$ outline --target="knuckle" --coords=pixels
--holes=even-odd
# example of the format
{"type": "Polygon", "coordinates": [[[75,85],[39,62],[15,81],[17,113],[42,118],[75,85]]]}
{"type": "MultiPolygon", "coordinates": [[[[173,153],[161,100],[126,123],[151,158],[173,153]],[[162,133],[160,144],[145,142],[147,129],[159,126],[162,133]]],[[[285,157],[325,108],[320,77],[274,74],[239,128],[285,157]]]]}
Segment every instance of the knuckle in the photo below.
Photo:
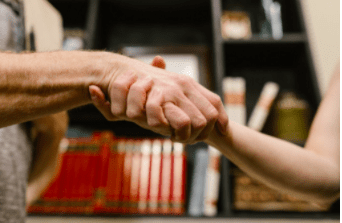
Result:
{"type": "Polygon", "coordinates": [[[115,81],[112,85],[112,88],[117,90],[121,92],[122,93],[128,94],[126,93],[128,93],[128,89],[124,84],[116,82],[115,81]]]}
{"type": "Polygon", "coordinates": [[[188,87],[191,82],[191,80],[188,76],[182,75],[184,76],[180,76],[178,79],[178,84],[181,84],[179,85],[186,87],[187,85],[188,87]]]}
{"type": "Polygon", "coordinates": [[[219,96],[216,94],[214,94],[213,97],[212,102],[215,107],[219,106],[221,104],[221,100],[220,96],[219,96]]]}
{"type": "Polygon", "coordinates": [[[184,119],[180,119],[176,125],[175,128],[177,130],[181,130],[186,128],[190,126],[191,125],[191,121],[190,118],[182,118],[184,119]]]}
{"type": "Polygon", "coordinates": [[[126,116],[130,119],[134,119],[132,120],[138,119],[142,117],[142,113],[141,109],[129,109],[126,112],[126,116]]]}
{"type": "Polygon", "coordinates": [[[131,90],[137,92],[142,93],[140,92],[145,92],[145,90],[143,86],[136,84],[137,85],[132,85],[131,88],[131,90]]]}
{"type": "Polygon", "coordinates": [[[212,108],[209,112],[208,118],[208,122],[212,122],[217,120],[219,116],[219,112],[214,108],[212,108]]]}
{"type": "Polygon", "coordinates": [[[194,130],[195,129],[203,129],[207,124],[207,120],[203,117],[204,118],[200,118],[193,123],[194,130]]]}
{"type": "Polygon", "coordinates": [[[125,111],[122,107],[116,106],[112,106],[111,111],[114,116],[121,117],[125,115],[125,111]]]}
{"type": "Polygon", "coordinates": [[[152,112],[157,111],[158,107],[159,107],[157,103],[154,101],[147,101],[146,106],[145,104],[146,108],[146,111],[148,111],[152,112]]]}
{"type": "Polygon", "coordinates": [[[160,129],[158,128],[164,128],[168,126],[160,120],[159,119],[155,119],[153,120],[148,120],[148,122],[147,122],[149,126],[153,128],[156,128],[160,129]]]}

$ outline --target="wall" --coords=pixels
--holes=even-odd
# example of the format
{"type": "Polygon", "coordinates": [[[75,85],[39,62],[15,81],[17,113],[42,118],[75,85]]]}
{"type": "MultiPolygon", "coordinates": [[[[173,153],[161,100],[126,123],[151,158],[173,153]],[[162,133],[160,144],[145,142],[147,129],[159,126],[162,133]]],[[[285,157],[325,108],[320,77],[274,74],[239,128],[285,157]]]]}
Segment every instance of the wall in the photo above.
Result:
{"type": "Polygon", "coordinates": [[[309,37],[310,45],[313,54],[313,58],[316,70],[321,93],[324,94],[328,86],[330,78],[334,71],[340,59],[340,0],[301,0],[304,12],[303,11],[309,37]]]}

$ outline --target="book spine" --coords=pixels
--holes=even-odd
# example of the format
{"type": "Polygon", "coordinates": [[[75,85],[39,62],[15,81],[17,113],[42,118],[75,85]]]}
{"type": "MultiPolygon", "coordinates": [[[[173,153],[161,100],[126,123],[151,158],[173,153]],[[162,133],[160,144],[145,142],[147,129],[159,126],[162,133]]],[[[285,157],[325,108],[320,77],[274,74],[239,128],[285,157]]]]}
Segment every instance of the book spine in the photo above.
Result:
{"type": "Polygon", "coordinates": [[[108,166],[110,153],[110,149],[113,138],[114,137],[112,133],[110,132],[104,131],[106,132],[102,132],[101,138],[102,144],[100,149],[99,160],[99,164],[100,166],[98,174],[99,174],[99,178],[98,187],[96,188],[95,203],[94,212],[99,213],[103,212],[105,204],[105,195],[106,197],[105,191],[108,172],[108,166]]]}
{"type": "Polygon", "coordinates": [[[95,194],[99,179],[98,175],[99,169],[99,153],[101,145],[100,135],[94,134],[92,139],[91,148],[89,151],[89,163],[87,171],[87,180],[88,178],[86,194],[87,200],[89,200],[90,201],[86,207],[86,213],[89,214],[94,212],[95,202],[95,194]]]}
{"type": "Polygon", "coordinates": [[[78,210],[78,203],[80,184],[81,179],[80,170],[82,163],[82,159],[80,159],[80,152],[82,141],[85,139],[81,138],[78,138],[75,145],[72,156],[73,156],[73,167],[71,171],[71,174],[72,182],[70,186],[71,189],[70,194],[68,206],[68,213],[76,213],[78,210]]]}
{"type": "MultiPolygon", "coordinates": [[[[59,167],[58,171],[53,179],[45,191],[42,195],[38,203],[42,204],[45,210],[43,212],[40,208],[36,210],[40,210],[37,212],[46,213],[57,213],[58,209],[59,202],[58,197],[58,193],[59,187],[61,183],[60,181],[61,179],[61,168],[59,167]]],[[[66,151],[68,148],[69,140],[65,138],[63,138],[59,146],[58,162],[62,162],[63,156],[66,151]]]]}
{"type": "Polygon", "coordinates": [[[223,80],[224,102],[225,108],[228,115],[229,119],[234,121],[240,124],[245,125],[246,121],[246,109],[245,100],[246,86],[245,79],[241,77],[227,77],[223,80]]]}
{"type": "Polygon", "coordinates": [[[160,209],[159,213],[164,214],[169,214],[170,212],[170,199],[171,181],[172,165],[171,160],[172,144],[171,140],[164,140],[163,144],[162,161],[162,170],[160,191],[160,209]]]}
{"type": "Polygon", "coordinates": [[[257,131],[261,131],[266,121],[268,115],[270,111],[272,105],[278,93],[279,89],[279,85],[273,82],[267,82],[264,86],[258,101],[254,109],[248,122],[247,126],[257,131]]]}
{"type": "Polygon", "coordinates": [[[192,177],[190,193],[189,200],[189,209],[188,211],[190,216],[201,216],[203,215],[204,205],[204,191],[206,179],[206,172],[208,165],[208,150],[199,148],[195,151],[194,168],[193,177],[192,177]]]}
{"type": "Polygon", "coordinates": [[[161,156],[162,144],[160,140],[154,140],[152,146],[152,152],[151,169],[150,180],[149,187],[150,185],[149,192],[149,213],[154,214],[158,213],[158,198],[160,191],[160,186],[161,166],[161,156]]]}
{"type": "Polygon", "coordinates": [[[172,159],[173,163],[173,174],[172,183],[171,204],[171,210],[172,214],[180,215],[184,213],[185,211],[185,176],[186,161],[185,163],[184,145],[181,143],[176,143],[175,141],[174,146],[174,150],[172,159]]]}
{"type": "Polygon", "coordinates": [[[116,194],[115,187],[116,183],[119,173],[120,175],[119,171],[120,167],[118,165],[118,143],[114,141],[111,145],[108,165],[108,169],[107,180],[105,190],[106,194],[104,211],[102,212],[109,213],[115,213],[118,209],[118,200],[115,200],[115,192],[116,194]]]}
{"type": "Polygon", "coordinates": [[[132,142],[131,140],[126,142],[126,151],[124,159],[123,177],[122,184],[122,195],[121,200],[122,202],[121,213],[128,213],[130,202],[130,194],[131,180],[132,162],[132,158],[133,154],[132,152],[134,145],[133,140],[132,142]]]}
{"type": "Polygon", "coordinates": [[[204,215],[207,216],[213,216],[217,215],[217,204],[219,191],[220,173],[220,160],[221,154],[218,150],[213,147],[209,146],[209,159],[206,177],[205,193],[204,206],[204,215]]]}
{"type": "Polygon", "coordinates": [[[61,204],[58,211],[64,213],[68,213],[69,209],[70,202],[72,195],[72,186],[74,182],[73,178],[72,178],[74,163],[74,153],[77,142],[76,138],[72,139],[69,139],[69,144],[68,149],[64,155],[64,160],[62,168],[63,174],[61,182],[61,204]]]}
{"type": "Polygon", "coordinates": [[[148,213],[147,212],[147,205],[148,195],[150,176],[151,156],[151,140],[144,140],[141,145],[141,155],[140,174],[139,193],[138,212],[144,214],[148,213]]]}
{"type": "Polygon", "coordinates": [[[139,191],[140,172],[141,152],[141,142],[139,141],[135,141],[135,145],[134,146],[132,159],[131,178],[130,194],[129,203],[129,208],[128,212],[131,213],[137,213],[138,209],[139,191]]]}

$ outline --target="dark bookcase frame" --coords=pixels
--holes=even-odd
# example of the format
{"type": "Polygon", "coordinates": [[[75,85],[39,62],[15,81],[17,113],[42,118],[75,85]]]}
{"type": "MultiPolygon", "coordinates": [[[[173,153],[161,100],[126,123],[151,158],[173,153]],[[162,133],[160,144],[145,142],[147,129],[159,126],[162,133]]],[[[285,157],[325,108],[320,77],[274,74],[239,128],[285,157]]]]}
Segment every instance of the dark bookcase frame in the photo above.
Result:
{"type": "MultiPolygon", "coordinates": [[[[85,30],[85,48],[89,50],[102,50],[117,51],[123,46],[173,46],[202,45],[211,49],[212,55],[211,61],[212,73],[212,90],[222,97],[222,81],[225,76],[245,75],[248,82],[249,72],[261,73],[265,71],[269,73],[279,70],[280,75],[289,75],[293,80],[281,87],[292,88],[309,102],[311,109],[315,112],[321,99],[309,44],[300,0],[278,0],[283,6],[282,16],[284,20],[284,37],[279,40],[259,38],[254,31],[251,39],[245,40],[224,40],[221,36],[221,25],[222,3],[230,0],[175,0],[171,1],[149,0],[49,0],[60,11],[64,19],[64,26],[81,28],[85,30]]],[[[237,218],[286,218],[339,219],[339,215],[326,212],[295,213],[291,212],[266,212],[234,211],[232,203],[232,183],[229,169],[233,165],[226,158],[222,158],[219,209],[218,217],[237,218]]],[[[93,106],[86,106],[69,112],[71,124],[85,124],[91,127],[98,128],[108,127],[112,129],[119,129],[117,124],[108,124],[93,106]]],[[[126,123],[131,130],[140,132],[147,137],[156,135],[126,123]]],[[[257,101],[248,102],[248,83],[247,85],[247,114],[257,101]]],[[[253,91],[260,91],[262,86],[257,86],[253,91]]],[[[282,81],[277,76],[274,81],[282,81]]],[[[123,132],[125,135],[125,129],[120,128],[123,132]]],[[[261,0],[256,0],[252,3],[259,2],[261,0]]]]}

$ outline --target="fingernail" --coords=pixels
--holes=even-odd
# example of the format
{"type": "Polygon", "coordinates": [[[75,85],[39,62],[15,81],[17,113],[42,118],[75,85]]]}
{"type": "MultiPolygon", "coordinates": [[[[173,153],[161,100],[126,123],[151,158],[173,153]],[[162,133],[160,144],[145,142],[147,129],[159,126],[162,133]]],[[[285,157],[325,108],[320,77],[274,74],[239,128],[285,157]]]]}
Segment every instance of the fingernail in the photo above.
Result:
{"type": "Polygon", "coordinates": [[[90,93],[91,98],[93,101],[97,101],[98,99],[97,95],[91,92],[90,93]]]}

